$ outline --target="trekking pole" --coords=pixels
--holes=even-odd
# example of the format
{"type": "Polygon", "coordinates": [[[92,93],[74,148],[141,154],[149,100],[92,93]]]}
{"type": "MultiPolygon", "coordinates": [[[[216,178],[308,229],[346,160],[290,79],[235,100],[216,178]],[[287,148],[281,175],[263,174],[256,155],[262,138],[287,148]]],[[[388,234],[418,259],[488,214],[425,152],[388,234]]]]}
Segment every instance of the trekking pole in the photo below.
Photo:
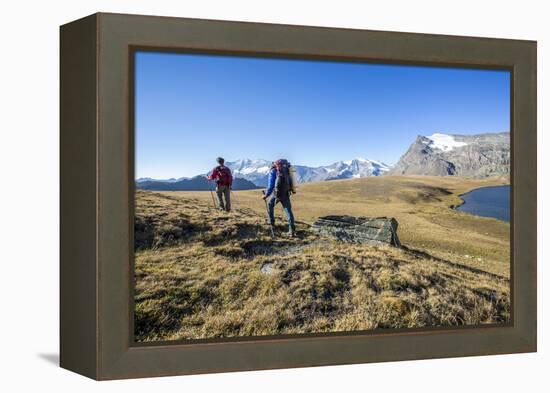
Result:
{"type": "Polygon", "coordinates": [[[210,190],[211,195],[214,208],[215,210],[216,208],[216,204],[213,192],[212,185],[211,181],[209,180],[208,182],[210,190]]]}
{"type": "MultiPolygon", "coordinates": [[[[264,201],[266,208],[268,222],[270,227],[271,236],[274,240],[275,236],[273,225],[269,214],[269,210],[266,199],[264,199],[264,201]]],[[[262,193],[265,197],[265,192],[266,191],[262,190],[262,193]]]]}

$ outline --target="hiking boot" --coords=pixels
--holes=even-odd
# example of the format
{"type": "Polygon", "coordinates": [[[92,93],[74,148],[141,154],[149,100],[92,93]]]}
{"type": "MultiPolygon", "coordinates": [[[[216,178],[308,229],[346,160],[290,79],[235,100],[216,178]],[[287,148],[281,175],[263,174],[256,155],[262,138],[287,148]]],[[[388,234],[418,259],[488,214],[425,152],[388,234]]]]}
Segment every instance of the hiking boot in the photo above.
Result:
{"type": "Polygon", "coordinates": [[[289,229],[288,234],[288,236],[292,238],[296,237],[296,233],[295,229],[289,229]]]}

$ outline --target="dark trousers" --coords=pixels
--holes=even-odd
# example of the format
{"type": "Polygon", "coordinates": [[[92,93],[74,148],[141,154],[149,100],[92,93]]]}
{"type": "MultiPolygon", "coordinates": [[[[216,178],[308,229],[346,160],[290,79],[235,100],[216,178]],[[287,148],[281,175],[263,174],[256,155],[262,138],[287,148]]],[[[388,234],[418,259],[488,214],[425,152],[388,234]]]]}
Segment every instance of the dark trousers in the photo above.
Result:
{"type": "Polygon", "coordinates": [[[268,203],[268,211],[270,220],[272,225],[275,223],[274,209],[277,202],[280,202],[286,215],[288,221],[289,229],[293,231],[295,230],[295,223],[291,205],[290,198],[278,199],[274,196],[272,196],[268,203]]]}
{"type": "Polygon", "coordinates": [[[226,211],[230,211],[231,207],[230,195],[230,191],[231,191],[229,186],[224,186],[218,185],[216,188],[216,193],[217,195],[220,208],[226,210],[226,211]]]}

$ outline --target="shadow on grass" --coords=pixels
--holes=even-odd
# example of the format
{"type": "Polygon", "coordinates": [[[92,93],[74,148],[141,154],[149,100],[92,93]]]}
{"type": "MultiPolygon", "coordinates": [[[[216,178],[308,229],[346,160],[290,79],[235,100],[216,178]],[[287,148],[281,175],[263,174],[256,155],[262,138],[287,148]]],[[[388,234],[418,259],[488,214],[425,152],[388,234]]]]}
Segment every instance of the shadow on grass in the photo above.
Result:
{"type": "Polygon", "coordinates": [[[405,246],[401,244],[401,248],[405,251],[419,258],[426,259],[432,259],[438,262],[446,264],[454,268],[461,269],[468,271],[472,273],[481,274],[500,280],[508,281],[508,278],[499,275],[494,273],[489,272],[469,266],[457,263],[441,258],[432,255],[426,252],[405,246]]]}

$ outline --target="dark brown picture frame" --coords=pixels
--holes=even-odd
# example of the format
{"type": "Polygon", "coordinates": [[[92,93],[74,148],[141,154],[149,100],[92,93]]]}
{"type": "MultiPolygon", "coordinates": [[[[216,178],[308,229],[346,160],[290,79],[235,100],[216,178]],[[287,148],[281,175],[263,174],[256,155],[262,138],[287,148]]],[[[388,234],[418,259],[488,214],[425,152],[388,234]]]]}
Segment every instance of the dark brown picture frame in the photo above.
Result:
{"type": "Polygon", "coordinates": [[[537,185],[536,154],[536,42],[526,41],[234,22],[98,13],[61,27],[61,273],[60,314],[61,337],[60,362],[62,367],[98,380],[215,372],[282,368],[527,352],[536,351],[536,201],[537,185]],[[253,56],[503,69],[511,70],[511,145],[512,157],[511,274],[512,320],[511,324],[452,328],[415,329],[327,334],[237,338],[222,340],[197,340],[136,345],[133,336],[133,205],[134,201],[133,88],[132,54],[139,49],[191,53],[217,53],[253,56]]]}

